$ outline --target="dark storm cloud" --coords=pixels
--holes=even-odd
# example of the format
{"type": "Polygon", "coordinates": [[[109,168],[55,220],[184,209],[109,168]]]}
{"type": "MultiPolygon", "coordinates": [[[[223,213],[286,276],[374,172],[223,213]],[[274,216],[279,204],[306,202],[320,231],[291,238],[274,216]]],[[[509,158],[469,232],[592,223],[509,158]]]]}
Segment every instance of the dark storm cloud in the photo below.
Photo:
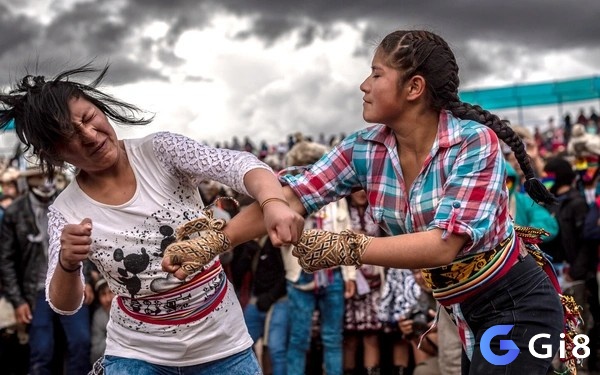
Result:
{"type": "Polygon", "coordinates": [[[41,32],[41,28],[34,22],[23,16],[13,16],[7,6],[0,4],[0,58],[9,53],[11,49],[26,48],[32,44],[37,36],[41,32]]]}
{"type": "Polygon", "coordinates": [[[425,28],[441,34],[453,47],[461,64],[463,82],[476,79],[506,65],[516,61],[510,54],[513,47],[525,47],[532,53],[568,50],[576,48],[597,50],[600,31],[600,2],[596,0],[579,0],[575,2],[560,0],[526,0],[515,2],[468,1],[376,0],[305,0],[203,0],[130,0],[126,1],[108,0],[104,1],[87,1],[65,6],[47,24],[36,17],[19,14],[10,7],[0,4],[0,71],[11,69],[21,60],[37,56],[47,59],[73,58],[84,59],[96,57],[112,60],[120,72],[131,74],[114,77],[117,82],[133,82],[146,78],[163,78],[159,72],[148,64],[152,57],[167,66],[176,66],[182,62],[173,54],[173,48],[180,35],[187,30],[204,28],[217,12],[246,16],[252,20],[250,26],[233,37],[242,38],[253,36],[262,39],[267,46],[294,32],[299,38],[297,48],[307,47],[316,39],[327,39],[335,35],[332,26],[336,22],[344,22],[351,25],[367,25],[363,39],[356,42],[355,54],[371,56],[374,44],[389,31],[399,28],[425,28]],[[165,22],[170,28],[161,40],[142,39],[138,34],[141,27],[155,21],[165,22]],[[467,41],[474,39],[489,43],[504,43],[505,50],[491,52],[480,43],[476,51],[467,41]]]}
{"type": "MultiPolygon", "coordinates": [[[[561,0],[527,0],[515,2],[467,1],[430,1],[412,0],[394,1],[384,0],[364,1],[360,0],[302,1],[219,0],[218,3],[238,15],[257,15],[256,25],[260,25],[261,19],[283,18],[291,24],[299,24],[306,18],[326,26],[335,21],[355,22],[360,21],[368,21],[384,34],[392,29],[406,27],[421,27],[440,31],[456,40],[479,37],[496,41],[507,40],[525,40],[541,47],[563,48],[575,45],[597,46],[597,35],[600,35],[600,2],[593,0],[582,0],[574,3],[561,0]]],[[[258,26],[257,34],[273,38],[281,36],[286,30],[275,29],[271,35],[264,35],[265,29],[258,26]]]]}
{"type": "MultiPolygon", "coordinates": [[[[529,0],[502,3],[486,1],[436,1],[406,0],[400,1],[378,0],[369,1],[355,0],[306,1],[286,0],[227,0],[167,2],[170,6],[159,0],[149,2],[138,0],[130,3],[130,10],[138,6],[158,17],[166,15],[184,20],[200,10],[225,10],[237,15],[250,17],[253,21],[250,27],[236,36],[242,38],[252,36],[260,37],[267,46],[295,31],[299,36],[298,48],[309,46],[315,38],[326,38],[331,35],[332,23],[341,22],[356,25],[360,22],[367,25],[363,40],[356,43],[356,53],[370,56],[377,41],[390,31],[400,28],[424,28],[441,34],[453,47],[461,64],[463,82],[467,83],[493,72],[511,69],[509,64],[517,62],[517,57],[509,54],[518,47],[525,47],[532,53],[542,54],[547,51],[569,51],[576,48],[589,49],[598,49],[597,35],[600,35],[600,3],[596,0],[581,0],[574,3],[561,0],[529,0]],[[501,43],[505,45],[502,51],[490,52],[484,45],[474,49],[467,42],[473,39],[489,43],[501,43]]],[[[178,36],[184,27],[175,22],[171,34],[178,36]]],[[[201,17],[196,27],[206,20],[201,17]]]]}
{"type": "Polygon", "coordinates": [[[333,22],[346,22],[352,25],[362,21],[368,25],[362,43],[357,42],[356,53],[370,56],[377,41],[390,31],[401,28],[423,28],[441,34],[455,50],[461,66],[463,82],[468,83],[493,72],[509,70],[518,57],[509,53],[519,47],[526,47],[529,52],[541,54],[550,51],[568,51],[577,48],[598,50],[597,37],[600,33],[600,2],[596,0],[585,0],[574,3],[560,0],[530,0],[502,3],[486,1],[433,1],[425,2],[417,0],[390,1],[386,0],[364,1],[297,1],[221,0],[220,4],[237,15],[252,15],[256,17],[253,27],[245,32],[264,38],[269,42],[285,36],[293,30],[301,30],[303,40],[299,47],[308,46],[313,37],[328,29],[333,22]],[[491,51],[482,46],[475,50],[466,43],[471,40],[505,44],[503,51],[491,51]],[[279,27],[265,27],[276,23],[279,27]]]}
{"type": "Polygon", "coordinates": [[[133,61],[123,58],[118,58],[110,61],[110,74],[107,75],[106,79],[106,83],[117,85],[140,81],[144,79],[152,79],[162,81],[166,81],[169,79],[159,72],[153,69],[151,69],[145,66],[141,66],[138,61],[133,61]]]}

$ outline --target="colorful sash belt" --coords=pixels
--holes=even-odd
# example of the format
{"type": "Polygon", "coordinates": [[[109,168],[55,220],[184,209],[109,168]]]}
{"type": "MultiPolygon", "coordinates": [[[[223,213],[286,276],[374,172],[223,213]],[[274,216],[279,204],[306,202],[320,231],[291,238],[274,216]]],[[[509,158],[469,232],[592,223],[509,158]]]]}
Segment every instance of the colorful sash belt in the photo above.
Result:
{"type": "Polygon", "coordinates": [[[519,241],[515,239],[514,231],[510,236],[501,242],[492,250],[458,259],[446,266],[421,270],[426,283],[432,288],[433,297],[441,304],[447,306],[462,302],[469,297],[480,292],[489,285],[506,273],[519,255],[519,241]]]}
{"type": "Polygon", "coordinates": [[[133,299],[121,296],[117,297],[118,306],[128,315],[135,319],[146,323],[162,325],[173,325],[184,324],[198,320],[208,315],[221,303],[227,291],[227,279],[220,262],[216,261],[212,266],[201,272],[190,281],[166,292],[153,295],[148,297],[133,299]]]}
{"type": "MultiPolygon", "coordinates": [[[[515,225],[515,231],[492,250],[459,259],[449,265],[430,269],[422,269],[423,278],[432,289],[433,295],[441,305],[448,307],[463,302],[469,297],[480,292],[507,273],[520,254],[530,254],[548,276],[560,298],[564,313],[564,327],[566,352],[571,354],[561,361],[566,362],[567,370],[566,374],[576,374],[576,364],[581,361],[572,355],[575,344],[574,338],[579,331],[579,327],[581,323],[581,307],[577,305],[572,297],[562,294],[556,275],[551,263],[546,254],[541,251],[537,245],[541,240],[542,235],[548,235],[545,231],[540,229],[515,225]]],[[[461,331],[461,340],[467,349],[466,341],[468,335],[461,331]]],[[[462,330],[460,321],[456,319],[458,314],[454,310],[455,320],[460,330],[462,330]]],[[[437,324],[437,315],[433,325],[437,324]]]]}

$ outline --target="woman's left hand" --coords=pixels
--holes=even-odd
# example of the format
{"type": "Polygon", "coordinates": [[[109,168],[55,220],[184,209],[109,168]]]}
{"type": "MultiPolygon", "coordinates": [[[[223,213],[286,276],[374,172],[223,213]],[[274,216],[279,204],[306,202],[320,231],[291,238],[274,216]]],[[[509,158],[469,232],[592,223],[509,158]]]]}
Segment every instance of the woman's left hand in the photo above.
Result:
{"type": "Polygon", "coordinates": [[[358,267],[362,265],[361,258],[367,247],[372,239],[371,237],[348,230],[344,230],[340,233],[336,233],[323,230],[313,229],[304,231],[301,238],[292,251],[292,255],[298,258],[298,262],[305,271],[311,273],[323,269],[341,265],[354,266],[358,267]]]}

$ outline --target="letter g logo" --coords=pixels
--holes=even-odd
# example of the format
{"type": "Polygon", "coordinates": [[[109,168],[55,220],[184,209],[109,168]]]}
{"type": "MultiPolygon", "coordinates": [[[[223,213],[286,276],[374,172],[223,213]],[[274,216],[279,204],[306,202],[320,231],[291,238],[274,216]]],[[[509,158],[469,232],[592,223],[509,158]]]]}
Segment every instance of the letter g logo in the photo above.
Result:
{"type": "Polygon", "coordinates": [[[492,352],[490,348],[490,343],[493,337],[500,335],[507,335],[513,327],[515,325],[496,325],[486,330],[481,338],[480,347],[483,357],[490,363],[494,365],[507,365],[515,360],[520,351],[516,344],[511,340],[500,340],[500,350],[507,350],[507,353],[503,355],[497,355],[492,352]]]}

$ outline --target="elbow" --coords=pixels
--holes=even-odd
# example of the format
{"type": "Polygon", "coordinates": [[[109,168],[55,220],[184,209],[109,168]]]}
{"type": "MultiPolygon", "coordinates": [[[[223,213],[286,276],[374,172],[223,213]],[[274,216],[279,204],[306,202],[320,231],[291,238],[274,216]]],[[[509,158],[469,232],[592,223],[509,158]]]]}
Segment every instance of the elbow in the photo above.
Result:
{"type": "Polygon", "coordinates": [[[51,298],[48,298],[48,303],[51,309],[58,314],[63,315],[73,315],[79,311],[82,305],[81,303],[73,304],[72,304],[57,302],[55,304],[51,298]]]}
{"type": "MultiPolygon", "coordinates": [[[[449,265],[451,263],[455,260],[455,256],[449,251],[446,250],[434,252],[434,254],[431,254],[427,259],[423,258],[423,264],[419,265],[419,267],[410,267],[413,268],[435,268],[449,265]]],[[[437,249],[440,250],[440,248],[437,249]]]]}
{"type": "Polygon", "coordinates": [[[439,232],[433,236],[439,241],[436,246],[432,246],[440,251],[435,252],[435,256],[431,259],[432,263],[436,263],[432,267],[446,266],[453,262],[456,258],[461,249],[463,249],[470,238],[466,235],[456,234],[452,234],[445,239],[443,239],[439,232]]]}
{"type": "Polygon", "coordinates": [[[83,304],[84,298],[84,293],[67,295],[65,292],[61,293],[55,290],[51,285],[46,295],[46,299],[51,309],[55,312],[61,315],[72,315],[79,311],[79,310],[83,304]]]}
{"type": "Polygon", "coordinates": [[[448,265],[454,261],[456,256],[456,253],[451,251],[443,251],[435,260],[436,264],[432,267],[439,267],[448,265]]]}

